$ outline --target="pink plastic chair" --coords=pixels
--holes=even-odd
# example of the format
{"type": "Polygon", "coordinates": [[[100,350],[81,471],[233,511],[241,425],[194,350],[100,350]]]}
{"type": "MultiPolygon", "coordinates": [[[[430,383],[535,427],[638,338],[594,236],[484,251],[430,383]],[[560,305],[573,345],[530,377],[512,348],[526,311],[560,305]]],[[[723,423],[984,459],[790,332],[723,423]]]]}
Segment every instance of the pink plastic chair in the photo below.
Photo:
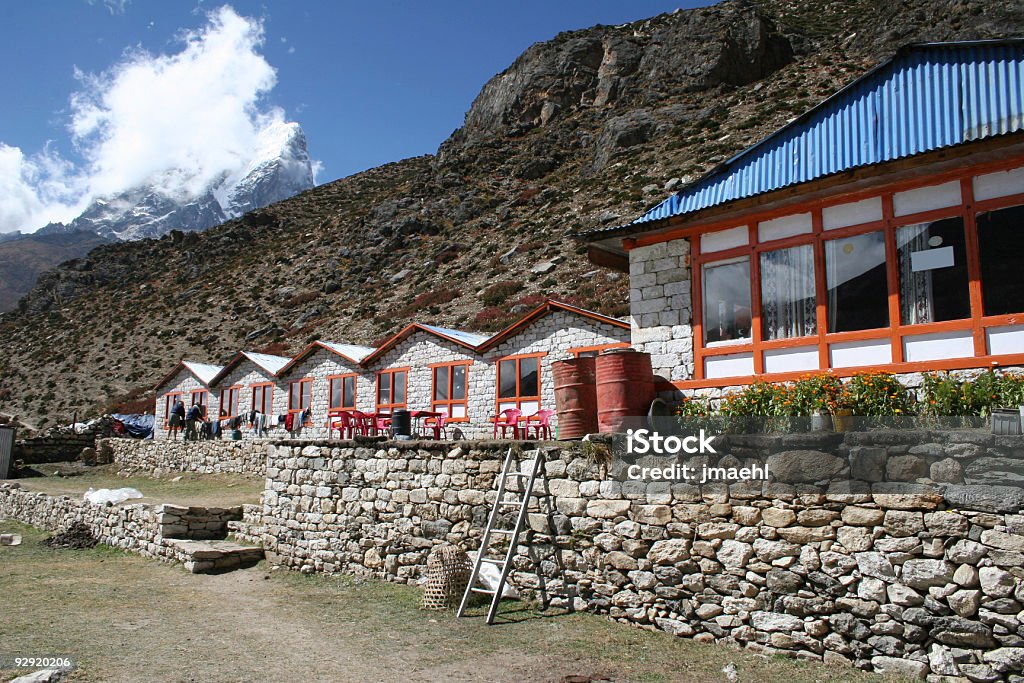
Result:
{"type": "Polygon", "coordinates": [[[535,438],[539,439],[543,438],[547,440],[551,439],[550,417],[555,414],[555,410],[546,409],[542,409],[528,419],[524,428],[524,431],[528,437],[531,429],[533,429],[535,438]]]}
{"type": "Polygon", "coordinates": [[[355,421],[350,413],[345,411],[332,414],[329,418],[329,438],[332,438],[334,430],[338,430],[339,434],[339,438],[347,438],[351,439],[354,433],[356,425],[355,421]]]}
{"type": "Polygon", "coordinates": [[[497,432],[500,426],[502,433],[502,438],[506,438],[506,430],[511,429],[513,439],[519,438],[519,420],[522,415],[521,410],[514,408],[508,408],[500,412],[494,419],[493,438],[497,439],[497,432]]]}
{"type": "Polygon", "coordinates": [[[354,423],[354,428],[357,433],[364,436],[368,436],[375,435],[374,422],[373,418],[365,413],[357,410],[353,410],[352,415],[354,423]]]}
{"type": "Polygon", "coordinates": [[[443,415],[435,417],[424,417],[422,435],[424,438],[428,436],[428,429],[434,440],[441,440],[442,434],[446,440],[448,438],[446,426],[447,421],[447,417],[443,415]]]}

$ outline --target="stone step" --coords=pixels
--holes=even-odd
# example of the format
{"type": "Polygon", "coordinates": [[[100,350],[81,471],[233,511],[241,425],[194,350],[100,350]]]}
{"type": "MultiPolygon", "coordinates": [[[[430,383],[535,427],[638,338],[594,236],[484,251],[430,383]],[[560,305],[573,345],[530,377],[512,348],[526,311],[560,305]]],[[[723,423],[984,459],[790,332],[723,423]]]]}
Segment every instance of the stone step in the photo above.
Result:
{"type": "Polygon", "coordinates": [[[191,573],[212,573],[223,572],[254,565],[264,558],[264,550],[259,547],[244,545],[231,541],[217,540],[165,539],[166,543],[178,550],[179,558],[191,573]]]}

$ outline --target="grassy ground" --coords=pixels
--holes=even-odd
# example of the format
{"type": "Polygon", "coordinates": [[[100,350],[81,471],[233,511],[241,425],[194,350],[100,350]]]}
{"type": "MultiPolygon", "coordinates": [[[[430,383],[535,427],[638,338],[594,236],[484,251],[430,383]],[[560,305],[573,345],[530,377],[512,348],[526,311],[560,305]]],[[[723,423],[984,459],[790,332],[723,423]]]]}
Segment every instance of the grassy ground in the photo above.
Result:
{"type": "Polygon", "coordinates": [[[265,483],[265,479],[235,474],[212,475],[204,474],[177,473],[156,477],[138,474],[131,477],[117,476],[117,466],[85,467],[78,463],[62,463],[50,465],[38,465],[33,468],[47,476],[26,478],[15,480],[25,489],[55,495],[67,495],[80,499],[88,489],[132,487],[140,491],[146,497],[127,501],[131,503],[172,503],[181,505],[232,506],[244,503],[258,503],[265,483]]]}
{"type": "MultiPolygon", "coordinates": [[[[419,588],[345,577],[306,576],[262,567],[213,576],[187,574],[180,568],[101,547],[86,551],[53,550],[39,544],[43,533],[11,521],[0,523],[0,531],[24,534],[22,546],[0,548],[0,592],[4,603],[0,629],[0,657],[62,655],[77,658],[80,667],[72,677],[77,681],[459,681],[559,681],[570,675],[654,683],[664,681],[726,681],[722,667],[735,662],[739,681],[802,683],[816,681],[834,683],[881,680],[853,670],[756,655],[628,627],[591,614],[541,614],[513,602],[503,607],[503,624],[486,628],[480,619],[455,619],[451,613],[419,611],[419,588]]],[[[3,668],[0,681],[25,672],[3,668]]]]}

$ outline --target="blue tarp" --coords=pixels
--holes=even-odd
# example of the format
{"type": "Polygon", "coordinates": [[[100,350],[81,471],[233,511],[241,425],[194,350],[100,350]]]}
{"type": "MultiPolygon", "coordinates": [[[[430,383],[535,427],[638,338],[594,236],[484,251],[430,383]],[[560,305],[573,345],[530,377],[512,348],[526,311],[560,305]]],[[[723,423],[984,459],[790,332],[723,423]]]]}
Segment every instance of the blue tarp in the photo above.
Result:
{"type": "Polygon", "coordinates": [[[112,417],[123,424],[129,436],[136,438],[147,439],[152,439],[154,430],[155,416],[150,414],[113,414],[112,417]]]}

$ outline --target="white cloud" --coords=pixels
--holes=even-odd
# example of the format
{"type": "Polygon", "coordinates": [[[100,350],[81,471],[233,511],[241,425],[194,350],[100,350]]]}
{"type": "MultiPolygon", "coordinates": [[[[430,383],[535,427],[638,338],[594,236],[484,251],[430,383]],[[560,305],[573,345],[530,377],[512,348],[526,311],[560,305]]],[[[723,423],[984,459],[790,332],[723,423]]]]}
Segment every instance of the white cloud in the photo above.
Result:
{"type": "Polygon", "coordinates": [[[48,151],[27,157],[19,149],[0,144],[0,232],[37,229],[48,220],[71,218],[94,198],[145,185],[155,185],[167,194],[176,197],[200,195],[217,180],[245,168],[258,144],[261,131],[284,122],[284,111],[263,101],[276,82],[276,72],[258,51],[264,40],[262,22],[238,15],[229,5],[209,13],[204,28],[181,35],[182,48],[177,53],[154,55],[140,49],[128,50],[120,62],[100,74],[75,73],[81,88],[71,96],[69,133],[82,162],[75,167],[48,151]]]}
{"type": "MultiPolygon", "coordinates": [[[[124,14],[127,6],[131,0],[102,0],[101,4],[107,8],[111,15],[120,14],[124,14]]],[[[97,0],[86,0],[88,5],[97,5],[97,0]]]]}

